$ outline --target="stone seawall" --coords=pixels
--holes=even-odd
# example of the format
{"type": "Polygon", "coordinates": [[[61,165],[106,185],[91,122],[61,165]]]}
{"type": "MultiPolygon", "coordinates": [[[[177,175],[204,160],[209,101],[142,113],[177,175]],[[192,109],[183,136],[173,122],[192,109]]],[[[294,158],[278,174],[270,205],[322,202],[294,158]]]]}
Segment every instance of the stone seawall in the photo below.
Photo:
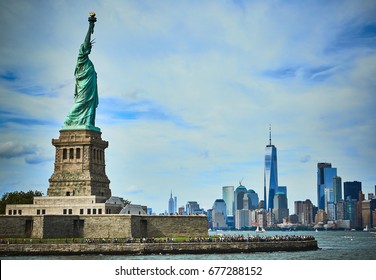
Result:
{"type": "Polygon", "coordinates": [[[208,237],[208,221],[206,216],[186,215],[181,216],[173,215],[169,216],[165,215],[143,215],[121,214],[105,214],[101,215],[13,215],[0,215],[0,238],[133,238],[137,238],[182,237],[208,237]]]}
{"type": "Polygon", "coordinates": [[[103,244],[93,243],[66,244],[62,243],[46,244],[0,244],[0,255],[64,255],[87,254],[128,255],[151,254],[213,254],[236,253],[274,252],[279,251],[301,251],[318,250],[317,240],[307,240],[305,241],[283,241],[261,242],[210,242],[164,243],[107,243],[103,244]]]}

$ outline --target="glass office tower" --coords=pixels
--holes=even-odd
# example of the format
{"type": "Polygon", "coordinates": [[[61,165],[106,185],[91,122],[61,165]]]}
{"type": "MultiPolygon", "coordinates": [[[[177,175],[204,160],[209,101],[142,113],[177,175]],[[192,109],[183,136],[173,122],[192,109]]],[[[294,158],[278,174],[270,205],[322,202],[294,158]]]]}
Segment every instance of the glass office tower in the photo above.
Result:
{"type": "Polygon", "coordinates": [[[278,223],[282,223],[284,218],[287,218],[289,215],[288,203],[286,194],[278,192],[277,192],[274,197],[274,207],[273,211],[275,218],[275,222],[278,223]]]}
{"type": "Polygon", "coordinates": [[[342,200],[342,181],[341,177],[337,176],[336,175],[333,179],[333,187],[334,203],[336,203],[342,200]]]}
{"type": "Polygon", "coordinates": [[[233,216],[234,202],[234,186],[223,186],[222,189],[222,197],[226,204],[226,215],[229,216],[233,216]]]}
{"type": "Polygon", "coordinates": [[[362,191],[362,183],[357,181],[352,181],[354,182],[344,182],[344,197],[346,200],[349,196],[352,199],[358,200],[359,196],[359,192],[362,191]]]}
{"type": "Polygon", "coordinates": [[[258,208],[259,200],[258,194],[253,190],[251,189],[250,188],[247,192],[249,204],[248,209],[253,210],[258,208]]]}
{"type": "Polygon", "coordinates": [[[327,195],[331,192],[329,190],[325,191],[325,189],[330,189],[332,194],[333,192],[333,178],[337,176],[337,168],[332,168],[332,167],[331,163],[318,163],[317,168],[318,168],[317,175],[317,191],[318,209],[322,209],[325,210],[326,208],[326,203],[329,202],[334,202],[334,201],[333,195],[327,195]],[[327,192],[327,194],[325,197],[325,192],[327,192]]]}
{"type": "Polygon", "coordinates": [[[278,186],[277,163],[277,150],[275,146],[271,142],[271,128],[269,134],[269,145],[266,146],[265,152],[265,156],[264,179],[264,208],[270,210],[274,209],[274,196],[278,191],[278,186]],[[266,192],[268,192],[267,198],[266,196],[266,192]]]}
{"type": "Polygon", "coordinates": [[[234,212],[235,214],[236,210],[242,210],[243,208],[243,206],[244,194],[248,193],[247,192],[247,188],[246,190],[245,186],[241,185],[241,181],[240,184],[235,190],[234,193],[234,212]]]}

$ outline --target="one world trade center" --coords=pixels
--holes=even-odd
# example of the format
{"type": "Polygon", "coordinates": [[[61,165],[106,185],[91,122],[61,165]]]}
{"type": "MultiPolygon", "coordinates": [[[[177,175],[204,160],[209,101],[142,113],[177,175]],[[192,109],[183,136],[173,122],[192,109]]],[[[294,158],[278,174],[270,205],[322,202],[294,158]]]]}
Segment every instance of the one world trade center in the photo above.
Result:
{"type": "Polygon", "coordinates": [[[274,196],[278,192],[277,157],[277,150],[275,146],[271,142],[271,126],[269,129],[269,145],[266,146],[265,151],[265,156],[264,179],[264,208],[271,211],[274,207],[274,202],[273,204],[274,196]]]}

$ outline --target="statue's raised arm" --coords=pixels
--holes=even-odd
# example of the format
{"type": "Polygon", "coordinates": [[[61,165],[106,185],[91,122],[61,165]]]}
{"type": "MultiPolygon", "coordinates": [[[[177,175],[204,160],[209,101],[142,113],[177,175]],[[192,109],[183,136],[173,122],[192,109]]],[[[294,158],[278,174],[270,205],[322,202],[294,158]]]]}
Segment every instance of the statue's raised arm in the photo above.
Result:
{"type": "Polygon", "coordinates": [[[95,13],[91,12],[88,20],[89,22],[89,27],[84,42],[80,47],[74,74],[76,79],[76,83],[74,97],[75,103],[65,121],[63,129],[84,129],[99,130],[99,128],[95,127],[95,115],[98,104],[97,75],[93,64],[89,58],[89,54],[91,53],[92,46],[94,42],[91,39],[91,35],[94,31],[94,25],[96,21],[95,13]]]}
{"type": "Polygon", "coordinates": [[[85,46],[90,46],[88,45],[92,43],[91,40],[91,34],[95,33],[94,32],[94,29],[95,23],[97,20],[94,12],[90,12],[90,17],[88,18],[89,24],[89,28],[84,42],[85,46]]]}

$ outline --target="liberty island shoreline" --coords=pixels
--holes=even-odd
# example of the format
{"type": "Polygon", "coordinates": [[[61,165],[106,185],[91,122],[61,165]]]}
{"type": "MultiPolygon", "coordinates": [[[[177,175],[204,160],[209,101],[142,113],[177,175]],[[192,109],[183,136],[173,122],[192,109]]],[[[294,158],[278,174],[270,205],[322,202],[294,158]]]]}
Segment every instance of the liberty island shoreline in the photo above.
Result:
{"type": "MultiPolygon", "coordinates": [[[[341,260],[376,260],[376,244],[375,240],[376,236],[375,232],[351,231],[331,231],[326,231],[313,232],[299,231],[287,231],[282,234],[287,235],[313,235],[317,241],[319,249],[306,251],[284,251],[264,252],[242,253],[225,253],[221,254],[217,253],[193,254],[147,254],[149,255],[141,254],[84,254],[65,255],[61,254],[47,255],[12,255],[14,256],[0,254],[0,260],[136,260],[152,260],[156,261],[163,260],[232,260],[264,260],[268,261],[273,260],[341,260]]],[[[251,233],[248,231],[223,231],[223,235],[230,234],[241,234],[246,235],[251,233]]],[[[266,236],[273,236],[283,233],[279,232],[268,231],[263,234],[266,236]]]]}
{"type": "Polygon", "coordinates": [[[281,236],[268,236],[222,235],[214,239],[210,238],[192,238],[182,242],[177,242],[172,239],[163,240],[141,239],[137,241],[134,239],[121,240],[113,239],[81,239],[67,241],[53,242],[46,242],[46,240],[29,240],[25,239],[14,243],[0,244],[0,255],[12,256],[53,255],[72,255],[91,254],[114,255],[162,255],[169,254],[173,255],[178,254],[225,254],[266,252],[289,251],[298,251],[319,250],[318,245],[313,236],[304,235],[304,236],[289,235],[281,236]]]}

